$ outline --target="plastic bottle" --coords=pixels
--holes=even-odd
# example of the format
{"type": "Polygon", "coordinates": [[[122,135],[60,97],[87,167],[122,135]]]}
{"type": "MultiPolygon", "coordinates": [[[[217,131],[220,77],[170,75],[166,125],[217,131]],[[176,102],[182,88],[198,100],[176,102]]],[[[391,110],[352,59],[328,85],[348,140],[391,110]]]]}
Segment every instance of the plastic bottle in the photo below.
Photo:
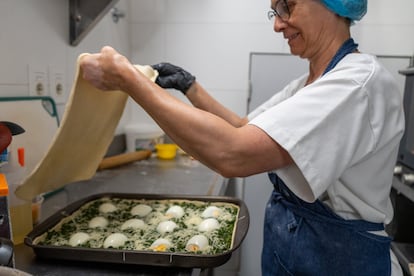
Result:
{"type": "Polygon", "coordinates": [[[7,148],[5,149],[1,152],[0,153],[0,167],[8,162],[8,150],[7,148]]]}

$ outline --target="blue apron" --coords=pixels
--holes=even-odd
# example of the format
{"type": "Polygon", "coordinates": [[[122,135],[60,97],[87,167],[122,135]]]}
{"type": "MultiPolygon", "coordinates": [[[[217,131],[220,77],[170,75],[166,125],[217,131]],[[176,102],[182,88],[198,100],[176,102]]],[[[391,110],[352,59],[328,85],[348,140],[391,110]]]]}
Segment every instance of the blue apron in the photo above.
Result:
{"type": "MultiPolygon", "coordinates": [[[[368,232],[384,230],[384,225],[380,223],[374,223],[362,220],[346,220],[337,215],[327,206],[319,200],[312,203],[307,203],[296,196],[276,174],[269,172],[269,177],[274,186],[274,190],[266,207],[264,226],[264,235],[262,257],[262,275],[266,276],[273,275],[281,276],[286,275],[309,275],[332,276],[349,275],[378,276],[391,274],[390,249],[391,238],[385,236],[381,236],[368,232]]],[[[328,66],[324,74],[334,67],[345,55],[354,51],[358,47],[350,38],[341,48],[328,66]]]]}

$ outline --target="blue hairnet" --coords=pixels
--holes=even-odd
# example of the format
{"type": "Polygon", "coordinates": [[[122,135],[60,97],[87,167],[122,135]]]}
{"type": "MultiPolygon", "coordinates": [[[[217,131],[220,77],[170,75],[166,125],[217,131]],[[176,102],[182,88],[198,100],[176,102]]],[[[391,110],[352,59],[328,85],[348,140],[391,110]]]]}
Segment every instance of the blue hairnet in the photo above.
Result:
{"type": "Polygon", "coordinates": [[[340,16],[348,18],[352,21],[360,20],[366,14],[367,10],[367,0],[322,0],[322,3],[329,9],[340,16]]]}

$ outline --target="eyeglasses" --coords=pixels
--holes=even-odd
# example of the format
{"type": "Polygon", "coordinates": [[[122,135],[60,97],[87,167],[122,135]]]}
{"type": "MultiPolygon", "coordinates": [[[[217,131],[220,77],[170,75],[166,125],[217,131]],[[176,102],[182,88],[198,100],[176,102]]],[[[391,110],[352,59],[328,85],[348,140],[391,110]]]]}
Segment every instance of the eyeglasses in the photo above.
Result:
{"type": "Polygon", "coordinates": [[[269,20],[273,20],[277,15],[282,21],[287,21],[290,17],[290,11],[288,5],[287,0],[279,0],[277,2],[274,10],[270,10],[267,15],[269,20]]]}

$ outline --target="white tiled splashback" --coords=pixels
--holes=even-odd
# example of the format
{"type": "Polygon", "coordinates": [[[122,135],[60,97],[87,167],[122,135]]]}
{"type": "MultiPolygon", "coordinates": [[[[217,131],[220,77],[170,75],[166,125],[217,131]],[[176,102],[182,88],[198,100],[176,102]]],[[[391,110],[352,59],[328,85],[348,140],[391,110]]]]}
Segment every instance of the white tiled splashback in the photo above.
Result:
{"type": "MultiPolygon", "coordinates": [[[[0,6],[0,96],[29,96],[29,69],[42,70],[46,75],[46,88],[49,81],[48,72],[51,68],[63,74],[65,99],[57,108],[61,116],[74,78],[76,60],[79,54],[86,52],[97,52],[103,45],[110,44],[129,56],[129,28],[126,20],[120,20],[118,24],[114,24],[110,16],[105,16],[87,36],[75,47],[69,45],[69,1],[41,0],[32,1],[28,0],[15,1],[11,0],[1,0],[0,6]]],[[[123,10],[127,9],[129,0],[121,0],[118,4],[123,10]]]]}
{"type": "MultiPolygon", "coordinates": [[[[110,15],[105,16],[76,48],[68,44],[69,12],[68,1],[42,0],[33,1],[27,0],[16,1],[10,0],[2,0],[0,6],[0,61],[0,96],[29,96],[29,68],[42,68],[46,71],[53,68],[63,73],[65,80],[65,91],[68,95],[73,79],[75,62],[78,55],[84,52],[95,52],[105,45],[111,45],[130,58],[134,63],[151,64],[161,61],[170,61],[185,68],[196,76],[201,83],[227,106],[241,115],[245,113],[248,88],[248,71],[249,53],[254,52],[289,52],[288,48],[280,34],[275,34],[266,17],[266,13],[270,6],[270,0],[120,0],[117,5],[120,10],[126,12],[127,16],[116,24],[112,22],[110,15]]],[[[368,3],[368,15],[352,28],[353,35],[360,44],[360,48],[364,51],[382,55],[414,55],[413,16],[414,4],[413,0],[396,0],[391,3],[384,0],[375,0],[368,3]]],[[[133,112],[136,106],[131,105],[126,110],[121,125],[130,120],[148,120],[139,112],[133,112]]],[[[65,104],[58,104],[59,113],[63,112],[65,104]]]]}

